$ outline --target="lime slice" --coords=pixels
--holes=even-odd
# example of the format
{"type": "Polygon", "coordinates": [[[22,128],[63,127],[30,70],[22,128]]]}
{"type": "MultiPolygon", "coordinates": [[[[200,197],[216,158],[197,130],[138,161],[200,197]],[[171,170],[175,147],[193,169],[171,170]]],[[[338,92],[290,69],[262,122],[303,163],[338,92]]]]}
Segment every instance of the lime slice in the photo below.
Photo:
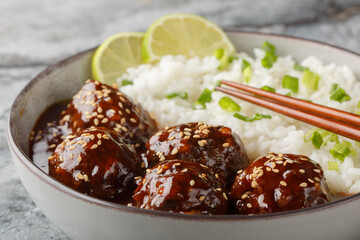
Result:
{"type": "Polygon", "coordinates": [[[141,50],[141,45],[143,38],[144,34],[136,32],[126,32],[124,33],[119,33],[112,36],[107,39],[98,47],[93,56],[92,61],[92,73],[94,79],[106,84],[111,85],[115,83],[117,79],[124,73],[125,73],[127,68],[136,66],[142,63],[141,50]]]}
{"type": "Polygon", "coordinates": [[[146,33],[142,45],[142,54],[144,62],[148,62],[156,60],[165,55],[184,55],[188,57],[192,57],[197,56],[202,57],[211,55],[216,49],[223,48],[229,56],[235,52],[235,48],[223,30],[215,24],[200,16],[189,14],[170,14],[159,19],[153,24],[151,26],[146,33]]]}

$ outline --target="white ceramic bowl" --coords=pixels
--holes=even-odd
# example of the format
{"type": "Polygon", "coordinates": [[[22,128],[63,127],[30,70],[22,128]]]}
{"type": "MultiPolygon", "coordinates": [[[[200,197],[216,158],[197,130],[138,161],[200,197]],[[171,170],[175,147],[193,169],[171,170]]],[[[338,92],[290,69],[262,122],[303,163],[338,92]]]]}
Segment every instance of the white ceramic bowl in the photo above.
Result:
{"type": "MultiPolygon", "coordinates": [[[[91,78],[90,64],[93,48],[58,63],[41,73],[26,86],[16,99],[12,107],[7,130],[8,141],[13,155],[13,159],[23,184],[35,203],[49,219],[60,227],[70,236],[75,239],[210,239],[330,239],[360,239],[360,194],[312,208],[272,214],[252,216],[227,215],[219,216],[195,216],[133,208],[96,199],[82,194],[73,190],[52,178],[43,172],[30,161],[28,154],[28,135],[39,116],[50,104],[73,96],[80,88],[86,79],[91,78]]],[[[284,36],[256,33],[227,31],[237,49],[252,54],[252,49],[260,46],[264,41],[268,41],[277,46],[279,55],[291,54],[296,60],[300,60],[310,55],[314,55],[326,63],[333,62],[342,65],[348,65],[360,80],[360,56],[349,51],[317,42],[284,36]]]]}

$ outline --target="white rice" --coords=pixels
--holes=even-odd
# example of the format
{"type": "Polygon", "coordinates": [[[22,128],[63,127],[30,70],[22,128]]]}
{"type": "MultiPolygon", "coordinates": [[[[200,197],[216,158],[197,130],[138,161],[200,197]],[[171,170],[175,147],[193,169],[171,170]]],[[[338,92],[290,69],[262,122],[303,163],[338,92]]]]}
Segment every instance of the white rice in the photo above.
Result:
{"type": "MultiPolygon", "coordinates": [[[[251,63],[253,75],[249,85],[259,87],[266,85],[273,87],[279,93],[286,94],[290,90],[281,88],[281,81],[286,74],[299,78],[300,83],[303,73],[294,69],[294,61],[291,56],[278,57],[278,59],[271,69],[262,68],[261,60],[266,53],[260,49],[254,49],[255,59],[244,53],[236,54],[240,58],[232,62],[227,69],[222,71],[218,70],[219,62],[215,57],[211,57],[186,59],[182,56],[165,56],[156,64],[144,64],[135,68],[131,68],[118,80],[129,79],[133,80],[133,85],[124,86],[120,89],[142,105],[158,122],[160,128],[187,122],[202,121],[212,124],[216,124],[228,126],[242,138],[249,155],[252,160],[269,152],[293,153],[306,155],[321,165],[324,171],[330,190],[334,193],[342,192],[347,193],[355,193],[360,192],[360,160],[359,155],[346,157],[343,162],[336,160],[328,151],[335,145],[331,142],[317,150],[310,142],[304,142],[303,137],[314,127],[309,125],[238,99],[232,98],[242,107],[240,114],[252,117],[254,113],[270,114],[273,118],[250,122],[245,122],[233,117],[233,113],[226,112],[220,108],[218,102],[225,94],[218,92],[213,92],[211,102],[206,104],[206,110],[194,110],[193,105],[205,87],[212,90],[217,80],[228,80],[243,83],[243,77],[241,69],[243,58],[251,63]],[[187,92],[189,97],[185,100],[179,98],[167,99],[164,94],[171,92],[187,92]],[[338,161],[338,170],[328,170],[328,161],[338,161]]],[[[360,84],[347,66],[337,66],[333,64],[325,65],[314,56],[310,56],[300,63],[321,76],[318,91],[309,91],[299,83],[299,92],[294,97],[311,100],[317,103],[352,112],[356,111],[359,98],[360,84]],[[337,83],[353,98],[349,101],[341,103],[330,100],[329,93],[332,83],[337,83]]],[[[353,144],[354,148],[358,153],[360,150],[357,145],[353,144]]],[[[346,139],[340,136],[340,141],[346,139]]]]}

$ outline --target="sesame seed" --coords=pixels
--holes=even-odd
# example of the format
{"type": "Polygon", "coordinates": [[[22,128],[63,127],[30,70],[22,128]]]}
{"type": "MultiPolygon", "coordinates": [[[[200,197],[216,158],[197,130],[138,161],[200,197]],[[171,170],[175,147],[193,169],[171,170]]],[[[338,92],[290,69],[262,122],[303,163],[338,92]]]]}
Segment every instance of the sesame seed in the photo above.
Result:
{"type": "Polygon", "coordinates": [[[117,127],[113,128],[114,131],[118,132],[122,131],[118,128],[117,127]]]}
{"type": "Polygon", "coordinates": [[[277,164],[282,165],[283,163],[283,161],[279,160],[281,161],[276,161],[277,164]]]}
{"type": "Polygon", "coordinates": [[[98,140],[97,145],[101,146],[99,145],[101,145],[101,140],[98,140]]]}
{"type": "Polygon", "coordinates": [[[93,144],[95,145],[92,145],[90,149],[95,149],[99,146],[97,144],[93,144]]]}
{"type": "Polygon", "coordinates": [[[102,111],[103,111],[101,107],[100,106],[97,108],[97,112],[102,113],[102,111]]]}
{"type": "Polygon", "coordinates": [[[163,168],[162,170],[161,166],[160,165],[157,169],[157,172],[155,173],[159,174],[162,173],[163,168]]]}
{"type": "Polygon", "coordinates": [[[208,168],[206,165],[202,164],[199,165],[204,168],[208,168]]]}
{"type": "Polygon", "coordinates": [[[231,145],[229,143],[225,143],[222,145],[224,148],[227,148],[231,145]]]}
{"type": "Polygon", "coordinates": [[[274,162],[270,163],[272,164],[271,167],[274,168],[276,167],[276,163],[274,162]]]}
{"type": "Polygon", "coordinates": [[[283,157],[284,155],[281,153],[278,154],[279,157],[283,157]]]}
{"type": "Polygon", "coordinates": [[[184,168],[181,172],[185,173],[186,172],[189,170],[186,168],[184,168]]]}
{"type": "Polygon", "coordinates": [[[85,148],[87,146],[87,142],[85,142],[82,146],[82,148],[85,148]]]}
{"type": "Polygon", "coordinates": [[[131,207],[132,205],[132,203],[128,203],[127,206],[131,207]]]}
{"type": "Polygon", "coordinates": [[[165,159],[165,157],[163,156],[158,160],[160,161],[164,161],[165,159]]]}
{"type": "Polygon", "coordinates": [[[240,170],[237,171],[237,174],[240,174],[244,171],[240,169],[240,170]]]}
{"type": "Polygon", "coordinates": [[[319,169],[313,169],[313,171],[315,171],[317,173],[321,173],[321,170],[319,169]]]}
{"type": "Polygon", "coordinates": [[[308,181],[311,183],[315,183],[313,182],[315,181],[310,178],[308,178],[308,181]]]}
{"type": "Polygon", "coordinates": [[[137,176],[133,178],[136,180],[138,180],[142,178],[141,176],[137,176]]]}
{"type": "Polygon", "coordinates": [[[201,196],[198,198],[200,199],[198,200],[202,202],[205,198],[205,196],[201,196]]]}
{"type": "Polygon", "coordinates": [[[320,182],[320,178],[316,177],[314,177],[315,180],[319,182],[320,182]]]}
{"type": "Polygon", "coordinates": [[[202,141],[198,141],[198,145],[202,147],[204,146],[204,143],[202,141]]]}
{"type": "Polygon", "coordinates": [[[294,161],[290,159],[286,159],[286,160],[289,164],[293,164],[294,162],[294,161]]]}
{"type": "Polygon", "coordinates": [[[125,117],[124,119],[123,117],[120,121],[121,124],[123,125],[126,121],[125,117]]]}
{"type": "Polygon", "coordinates": [[[164,130],[168,130],[169,128],[167,125],[164,129],[164,130]]]}
{"type": "Polygon", "coordinates": [[[202,136],[195,134],[197,135],[193,135],[193,138],[200,138],[202,136]]]}
{"type": "Polygon", "coordinates": [[[271,168],[270,167],[266,167],[267,172],[268,171],[271,171],[271,168]]]}
{"type": "Polygon", "coordinates": [[[183,133],[187,136],[191,136],[191,133],[189,132],[185,132],[183,133]]]}
{"type": "Polygon", "coordinates": [[[77,158],[78,161],[80,162],[82,159],[83,158],[79,155],[77,158]]]}
{"type": "Polygon", "coordinates": [[[179,135],[180,138],[182,138],[184,134],[183,132],[180,132],[179,135]]]}
{"type": "Polygon", "coordinates": [[[171,155],[174,155],[178,153],[178,149],[176,148],[174,148],[171,153],[171,155]]]}
{"type": "Polygon", "coordinates": [[[280,185],[284,186],[288,186],[287,185],[285,181],[280,181],[280,185]]]}
{"type": "Polygon", "coordinates": [[[88,183],[88,177],[85,173],[83,176],[86,183],[87,181],[88,183]]]}
{"type": "Polygon", "coordinates": [[[279,171],[280,170],[276,169],[271,170],[275,173],[279,173],[279,171]]]}
{"type": "Polygon", "coordinates": [[[121,129],[122,131],[127,132],[128,131],[126,127],[122,126],[121,129]]]}
{"type": "Polygon", "coordinates": [[[246,193],[242,195],[241,198],[243,200],[247,198],[248,196],[246,193]]]}
{"type": "MultiPolygon", "coordinates": [[[[118,104],[120,108],[123,108],[123,105],[120,101],[118,104]]],[[[120,114],[121,114],[121,113],[120,112],[120,114]]]]}
{"type": "Polygon", "coordinates": [[[180,166],[182,164],[180,163],[174,163],[173,166],[180,166]]]}
{"type": "Polygon", "coordinates": [[[218,180],[219,179],[219,175],[217,174],[215,174],[215,176],[218,180]]]}
{"type": "Polygon", "coordinates": [[[101,122],[102,123],[107,123],[108,122],[108,118],[104,118],[101,122]]]}
{"type": "Polygon", "coordinates": [[[77,147],[75,146],[73,146],[69,148],[69,150],[73,150],[77,147]]]}
{"type": "Polygon", "coordinates": [[[131,112],[127,107],[125,110],[126,113],[130,114],[131,112]]]}
{"type": "Polygon", "coordinates": [[[53,144],[48,147],[50,148],[55,148],[56,146],[56,144],[53,144]]]}
{"type": "Polygon", "coordinates": [[[247,203],[247,205],[245,205],[249,208],[253,208],[252,207],[251,203],[247,203]]]}
{"type": "Polygon", "coordinates": [[[70,159],[73,160],[73,156],[74,156],[72,152],[70,155],[70,159]]]}
{"type": "Polygon", "coordinates": [[[120,96],[120,100],[123,102],[126,102],[126,99],[124,97],[120,96]]]}
{"type": "Polygon", "coordinates": [[[150,169],[146,169],[146,172],[149,173],[152,171],[150,169]]]}
{"type": "Polygon", "coordinates": [[[50,161],[54,159],[54,156],[50,156],[49,155],[48,160],[50,160],[50,161]]]}
{"type": "Polygon", "coordinates": [[[228,200],[228,198],[225,192],[223,192],[223,196],[225,200],[228,200]]]}
{"type": "Polygon", "coordinates": [[[251,187],[254,188],[256,188],[258,184],[257,183],[254,179],[251,183],[251,187]]]}
{"type": "Polygon", "coordinates": [[[305,173],[305,170],[303,169],[299,169],[300,174],[301,173],[305,173]]]}
{"type": "Polygon", "coordinates": [[[184,128],[184,131],[191,132],[191,129],[189,128],[184,128]]]}
{"type": "Polygon", "coordinates": [[[63,162],[64,160],[64,159],[61,155],[60,157],[60,161],[63,162]]]}
{"type": "Polygon", "coordinates": [[[93,120],[95,121],[94,122],[94,123],[96,127],[99,123],[99,120],[97,118],[93,120]]]}
{"type": "Polygon", "coordinates": [[[190,180],[190,186],[194,186],[195,185],[195,181],[194,180],[190,180]]]}
{"type": "Polygon", "coordinates": [[[176,136],[173,136],[169,138],[168,141],[170,141],[176,138],[174,137],[176,136]]]}
{"type": "Polygon", "coordinates": [[[130,118],[130,122],[134,123],[138,123],[137,122],[135,118],[130,118]]]}
{"type": "Polygon", "coordinates": [[[307,187],[307,183],[305,182],[304,182],[299,185],[299,186],[304,188],[307,187]]]}
{"type": "Polygon", "coordinates": [[[80,173],[79,172],[76,176],[77,178],[81,180],[84,179],[83,175],[80,173]]]}
{"type": "Polygon", "coordinates": [[[98,113],[97,118],[101,119],[105,117],[103,116],[105,115],[99,114],[98,113]]]}
{"type": "Polygon", "coordinates": [[[108,140],[110,139],[108,135],[106,134],[105,134],[101,137],[108,140]]]}
{"type": "Polygon", "coordinates": [[[190,136],[185,136],[184,139],[190,139],[190,136]]]}

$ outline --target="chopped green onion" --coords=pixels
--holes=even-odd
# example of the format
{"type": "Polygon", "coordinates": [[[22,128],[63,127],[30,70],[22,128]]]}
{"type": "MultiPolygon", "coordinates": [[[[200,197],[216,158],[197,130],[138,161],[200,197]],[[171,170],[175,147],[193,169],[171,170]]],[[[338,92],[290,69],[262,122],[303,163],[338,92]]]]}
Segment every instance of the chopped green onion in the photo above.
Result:
{"type": "Polygon", "coordinates": [[[294,69],[298,71],[305,72],[303,71],[308,70],[308,68],[306,67],[304,67],[297,63],[294,64],[294,69]]]}
{"type": "Polygon", "coordinates": [[[350,151],[350,154],[354,156],[357,154],[357,153],[352,144],[351,143],[351,142],[344,140],[342,141],[342,145],[343,145],[347,147],[349,147],[350,151]]]}
{"type": "Polygon", "coordinates": [[[264,51],[266,51],[265,57],[261,60],[262,66],[269,69],[270,68],[271,68],[276,61],[277,59],[277,55],[275,54],[276,50],[276,48],[275,46],[271,44],[266,41],[266,42],[263,43],[262,47],[264,51]]]}
{"type": "Polygon", "coordinates": [[[292,92],[297,93],[298,91],[299,85],[298,81],[299,82],[298,78],[293,77],[288,75],[285,75],[282,81],[282,87],[288,89],[290,89],[292,92]]]}
{"type": "Polygon", "coordinates": [[[338,163],[333,161],[328,161],[328,170],[338,170],[338,163]]]}
{"type": "Polygon", "coordinates": [[[241,110],[241,107],[233,100],[230,97],[226,96],[224,97],[223,97],[219,100],[219,104],[222,109],[230,112],[239,111],[241,110]]]}
{"type": "Polygon", "coordinates": [[[333,142],[337,143],[339,142],[338,137],[338,135],[336,134],[323,129],[318,128],[314,128],[308,132],[304,138],[304,141],[307,142],[311,140],[311,137],[315,131],[316,132],[321,136],[323,141],[323,145],[327,145],[328,142],[333,142]]]}
{"type": "Polygon", "coordinates": [[[359,110],[355,112],[355,114],[360,115],[360,111],[359,110]]]}
{"type": "Polygon", "coordinates": [[[125,79],[122,79],[121,84],[122,82],[122,86],[131,85],[133,85],[133,81],[125,79]]]}
{"type": "Polygon", "coordinates": [[[266,52],[265,56],[261,61],[263,67],[266,68],[270,69],[276,61],[277,59],[277,55],[276,57],[275,53],[271,52],[266,52]]]}
{"type": "Polygon", "coordinates": [[[337,84],[332,84],[330,92],[330,99],[336,101],[340,102],[340,103],[351,100],[351,97],[347,94],[343,88],[339,87],[339,85],[337,84]]]}
{"type": "Polygon", "coordinates": [[[216,49],[213,53],[213,57],[214,56],[219,60],[222,58],[225,52],[223,48],[218,48],[220,49],[216,49]]]}
{"type": "Polygon", "coordinates": [[[305,70],[302,78],[301,83],[310,90],[317,90],[319,81],[320,80],[320,76],[317,74],[308,70],[305,70]]]}
{"type": "Polygon", "coordinates": [[[360,99],[357,104],[357,108],[360,108],[360,99]]]}
{"type": "Polygon", "coordinates": [[[309,143],[310,139],[314,147],[318,149],[322,146],[323,142],[323,139],[320,133],[316,131],[311,131],[304,137],[304,141],[309,143]]]}
{"type": "Polygon", "coordinates": [[[182,99],[187,99],[188,97],[188,93],[186,92],[180,92],[176,93],[178,92],[172,92],[174,93],[170,93],[166,94],[166,98],[168,99],[172,99],[173,98],[178,97],[182,99]]]}
{"type": "Polygon", "coordinates": [[[235,60],[240,59],[238,57],[234,56],[229,56],[228,59],[229,63],[231,63],[235,60]]]}
{"type": "Polygon", "coordinates": [[[198,108],[200,105],[200,109],[205,109],[206,107],[205,103],[207,103],[211,101],[212,99],[212,95],[211,97],[212,91],[207,88],[205,88],[197,100],[194,105],[195,108],[198,108]]]}
{"type": "Polygon", "coordinates": [[[291,92],[289,92],[285,94],[285,96],[292,97],[292,96],[291,92]]]}
{"type": "Polygon", "coordinates": [[[238,113],[234,113],[233,116],[234,117],[247,122],[251,122],[265,118],[271,119],[271,115],[267,115],[258,113],[255,113],[253,117],[249,117],[242,115],[238,113]]]}
{"type": "Polygon", "coordinates": [[[221,80],[217,80],[215,83],[215,86],[221,86],[221,80]]]}
{"type": "Polygon", "coordinates": [[[251,65],[247,60],[243,59],[242,66],[242,70],[244,81],[247,83],[249,83],[252,77],[252,74],[251,65]]]}
{"type": "Polygon", "coordinates": [[[345,157],[349,155],[351,151],[349,147],[341,143],[337,143],[330,151],[330,154],[335,158],[341,161],[344,161],[345,157]]]}
{"type": "Polygon", "coordinates": [[[260,88],[260,89],[271,92],[275,93],[275,89],[269,86],[266,85],[260,88]]]}
{"type": "Polygon", "coordinates": [[[268,42],[266,41],[265,41],[262,46],[262,49],[266,51],[267,52],[271,52],[275,53],[276,49],[276,47],[268,42]]]}

